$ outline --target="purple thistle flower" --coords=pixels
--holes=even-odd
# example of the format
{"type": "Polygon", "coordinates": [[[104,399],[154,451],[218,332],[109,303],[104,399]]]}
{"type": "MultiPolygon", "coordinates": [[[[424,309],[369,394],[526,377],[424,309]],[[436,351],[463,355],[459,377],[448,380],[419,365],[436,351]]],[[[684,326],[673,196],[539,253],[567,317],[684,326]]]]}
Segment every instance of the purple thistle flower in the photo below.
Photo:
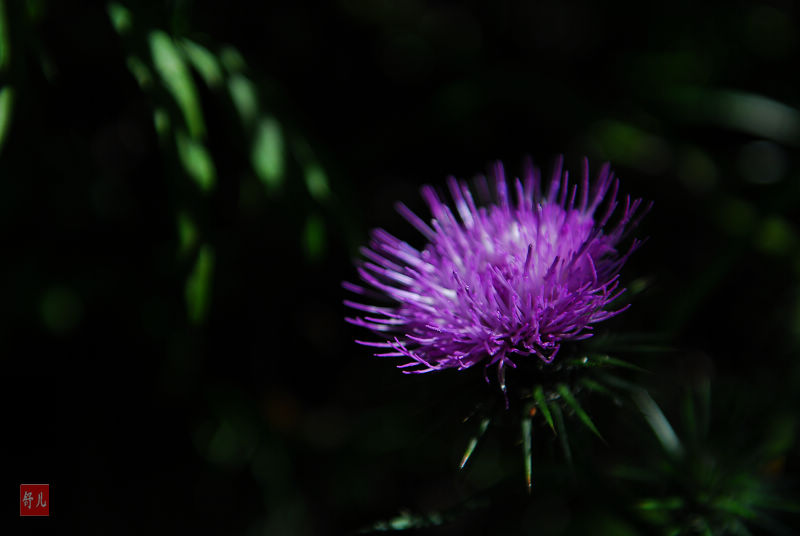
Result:
{"type": "MultiPolygon", "coordinates": [[[[357,269],[362,280],[395,303],[389,306],[370,305],[347,300],[344,304],[365,314],[345,319],[352,324],[368,328],[382,339],[378,341],[355,341],[363,345],[384,349],[377,356],[407,357],[409,361],[399,366],[407,373],[421,373],[451,368],[464,369],[480,363],[498,366],[498,380],[505,393],[505,366],[515,367],[516,356],[535,356],[547,364],[553,361],[563,342],[591,338],[593,325],[618,314],[628,307],[608,311],[607,306],[626,290],[619,287],[619,270],[641,241],[635,239],[624,254],[615,249],[651,206],[639,211],[643,200],[627,197],[617,223],[605,229],[617,206],[618,181],[605,163],[590,191],[588,161],[584,159],[582,185],[569,185],[568,172],[562,173],[563,158],[559,158],[546,194],[542,196],[539,170],[529,165],[523,181],[518,178],[508,185],[501,162],[494,169],[495,203],[491,203],[487,179],[476,180],[486,206],[477,206],[466,183],[449,176],[448,183],[458,217],[429,185],[421,190],[433,216],[430,226],[400,202],[396,208],[429,241],[421,251],[381,229],[374,229],[369,247],[360,249],[365,258],[357,269]]],[[[366,298],[377,293],[347,282],[345,288],[366,298]]]]}

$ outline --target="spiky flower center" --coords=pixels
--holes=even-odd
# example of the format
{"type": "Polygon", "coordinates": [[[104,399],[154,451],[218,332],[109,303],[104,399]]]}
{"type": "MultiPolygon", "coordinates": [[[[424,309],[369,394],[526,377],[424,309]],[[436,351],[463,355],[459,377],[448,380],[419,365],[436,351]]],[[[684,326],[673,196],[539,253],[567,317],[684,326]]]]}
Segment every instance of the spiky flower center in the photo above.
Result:
{"type": "MultiPolygon", "coordinates": [[[[476,204],[466,183],[450,178],[448,184],[456,211],[441,201],[433,187],[424,187],[422,193],[433,215],[429,225],[401,203],[397,209],[429,240],[421,251],[382,230],[375,230],[369,249],[361,250],[367,259],[358,270],[363,280],[395,302],[391,307],[371,306],[347,301],[347,305],[371,315],[347,319],[385,337],[384,341],[360,343],[391,350],[376,355],[409,357],[406,372],[425,372],[447,368],[466,368],[484,360],[488,366],[498,362],[498,373],[504,386],[504,365],[515,366],[510,354],[534,355],[550,363],[563,342],[591,337],[591,326],[620,312],[606,309],[625,289],[618,290],[618,272],[630,253],[640,244],[636,240],[625,254],[619,256],[616,247],[628,229],[637,224],[631,221],[642,201],[627,198],[619,222],[606,231],[605,226],[616,209],[618,183],[605,165],[590,192],[586,161],[581,189],[570,187],[567,173],[562,173],[560,160],[545,197],[541,193],[538,171],[532,168],[523,180],[513,181],[514,195],[510,194],[502,166],[495,167],[495,203],[486,196],[481,207],[476,204]],[[602,216],[596,219],[595,211],[606,200],[602,216]]],[[[348,284],[349,290],[366,295],[366,288],[348,284]]],[[[489,192],[486,181],[481,190],[489,192]]]]}

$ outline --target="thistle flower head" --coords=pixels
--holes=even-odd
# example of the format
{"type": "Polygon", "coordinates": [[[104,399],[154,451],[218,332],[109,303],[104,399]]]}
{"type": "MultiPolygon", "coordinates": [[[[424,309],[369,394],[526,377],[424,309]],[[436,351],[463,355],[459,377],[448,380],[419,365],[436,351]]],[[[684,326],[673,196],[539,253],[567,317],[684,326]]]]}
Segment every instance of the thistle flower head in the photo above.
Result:
{"type": "Polygon", "coordinates": [[[546,363],[552,362],[563,342],[591,338],[593,325],[609,318],[627,308],[609,309],[609,305],[625,291],[619,286],[619,270],[641,241],[635,240],[623,251],[617,247],[648,209],[641,210],[642,200],[626,198],[618,211],[618,182],[606,163],[590,188],[588,163],[585,159],[581,185],[571,185],[560,157],[544,194],[539,170],[529,165],[524,178],[507,181],[501,163],[496,164],[492,181],[477,179],[477,190],[483,203],[477,203],[468,185],[450,176],[448,183],[454,210],[428,185],[421,192],[433,216],[429,224],[400,203],[397,209],[428,241],[420,250],[381,229],[375,230],[357,272],[370,288],[345,282],[345,287],[363,298],[344,303],[362,314],[345,320],[371,330],[381,340],[356,342],[381,349],[376,355],[407,358],[399,367],[412,374],[452,368],[465,369],[482,362],[488,367],[497,363],[499,383],[505,391],[505,366],[516,367],[515,360],[532,356],[546,363]],[[391,302],[384,306],[361,303],[378,293],[391,302]]]}

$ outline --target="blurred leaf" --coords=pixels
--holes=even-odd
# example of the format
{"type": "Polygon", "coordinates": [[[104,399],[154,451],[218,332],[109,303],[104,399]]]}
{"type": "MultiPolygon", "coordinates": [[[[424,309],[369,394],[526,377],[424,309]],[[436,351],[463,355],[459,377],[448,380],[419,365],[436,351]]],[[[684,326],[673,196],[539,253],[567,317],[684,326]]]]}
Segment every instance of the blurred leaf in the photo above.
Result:
{"type": "Polygon", "coordinates": [[[136,56],[131,55],[127,59],[126,63],[128,68],[142,89],[148,89],[152,87],[153,83],[153,76],[150,69],[141,59],[136,56]]]}
{"type": "Polygon", "coordinates": [[[170,121],[168,113],[162,108],[159,107],[154,109],[153,116],[154,127],[159,137],[162,141],[165,141],[170,128],[170,121]]]}
{"type": "Polygon", "coordinates": [[[228,80],[228,88],[233,104],[237,111],[244,125],[249,126],[255,122],[259,107],[257,92],[256,88],[252,81],[243,75],[239,74],[233,74],[228,80]]]}
{"type": "Polygon", "coordinates": [[[319,202],[325,202],[330,195],[330,189],[327,176],[322,168],[317,161],[313,151],[307,141],[302,136],[297,136],[293,139],[292,148],[298,160],[304,168],[304,175],[307,188],[312,198],[319,202]]]}
{"type": "Polygon", "coordinates": [[[150,33],[149,38],[151,53],[154,65],[166,88],[175,100],[184,117],[191,138],[200,139],[206,133],[200,104],[195,85],[179,51],[171,37],[161,31],[157,30],[150,33]]]}
{"type": "Polygon", "coordinates": [[[10,38],[8,30],[8,22],[5,4],[5,0],[0,0],[0,72],[5,71],[9,64],[11,51],[10,46],[10,38]]]}
{"type": "Polygon", "coordinates": [[[14,99],[14,89],[10,86],[6,86],[0,90],[0,151],[5,144],[4,143],[9,131],[10,131],[14,99]]]}
{"type": "Polygon", "coordinates": [[[196,183],[202,191],[207,193],[214,188],[216,180],[216,172],[214,164],[210,154],[202,143],[192,138],[186,136],[180,129],[175,136],[179,156],[184,168],[189,175],[196,183]]]}
{"type": "Polygon", "coordinates": [[[642,388],[637,384],[606,372],[595,373],[597,378],[607,385],[628,391],[634,392],[642,388]]]}
{"type": "Polygon", "coordinates": [[[305,170],[305,178],[307,187],[312,198],[320,202],[325,201],[330,195],[330,188],[326,174],[320,166],[316,164],[310,164],[305,170]]]}
{"type": "Polygon", "coordinates": [[[125,34],[132,28],[132,16],[130,11],[124,6],[116,2],[110,2],[107,7],[109,17],[116,31],[121,35],[125,34]]]}
{"type": "Polygon", "coordinates": [[[534,390],[534,398],[539,409],[542,413],[547,423],[555,434],[555,428],[552,415],[542,387],[541,385],[537,385],[534,390]]]}
{"type": "Polygon", "coordinates": [[[669,422],[657,404],[645,389],[640,388],[633,393],[632,397],[635,402],[644,415],[665,451],[674,457],[680,457],[683,453],[683,447],[669,422]]]}
{"type": "Polygon", "coordinates": [[[654,282],[654,277],[638,277],[630,282],[628,286],[629,291],[632,296],[636,296],[649,289],[653,286],[654,282]]]}
{"type": "Polygon", "coordinates": [[[784,104],[765,96],[736,91],[722,91],[712,95],[717,104],[713,109],[715,113],[715,118],[722,124],[761,136],[788,143],[797,144],[800,139],[800,112],[784,104]]]}
{"type": "Polygon", "coordinates": [[[257,175],[270,192],[281,186],[284,176],[284,143],[280,124],[272,116],[261,119],[256,131],[251,155],[252,163],[257,175]]]}
{"type": "Polygon", "coordinates": [[[557,391],[561,396],[564,401],[576,414],[583,424],[589,428],[597,437],[604,441],[604,439],[597,429],[589,416],[574,397],[566,384],[560,383],[557,387],[557,391]]]}
{"type": "Polygon", "coordinates": [[[672,88],[668,93],[668,97],[677,107],[678,113],[686,119],[696,122],[715,124],[788,144],[797,145],[800,140],[800,113],[793,108],[763,95],[730,90],[712,90],[695,87],[672,88]]]}
{"type": "Polygon", "coordinates": [[[318,215],[313,213],[307,216],[304,232],[304,246],[307,258],[311,260],[318,260],[323,255],[326,240],[325,237],[325,229],[322,218],[318,215]]]}
{"type": "Polygon", "coordinates": [[[225,69],[231,74],[237,73],[242,71],[246,68],[246,64],[241,54],[234,48],[230,46],[227,46],[222,48],[219,55],[220,61],[225,69]]]}
{"type": "Polygon", "coordinates": [[[665,499],[657,499],[653,498],[640,500],[636,506],[641,510],[674,510],[682,508],[685,504],[682,498],[678,497],[670,497],[665,499]]]}
{"type": "Polygon", "coordinates": [[[213,249],[209,244],[204,244],[199,250],[195,264],[186,281],[185,295],[189,320],[194,324],[199,324],[203,322],[207,315],[210,303],[211,293],[211,289],[214,261],[214,254],[213,249]]]}
{"type": "Polygon", "coordinates": [[[185,54],[190,63],[203,79],[208,86],[212,88],[216,88],[222,83],[223,77],[222,71],[216,58],[211,52],[204,47],[188,39],[183,39],[180,43],[185,54]]]}
{"type": "Polygon", "coordinates": [[[180,211],[177,219],[179,242],[179,255],[183,256],[189,253],[195,246],[198,240],[198,231],[194,223],[189,215],[184,211],[180,211]]]}

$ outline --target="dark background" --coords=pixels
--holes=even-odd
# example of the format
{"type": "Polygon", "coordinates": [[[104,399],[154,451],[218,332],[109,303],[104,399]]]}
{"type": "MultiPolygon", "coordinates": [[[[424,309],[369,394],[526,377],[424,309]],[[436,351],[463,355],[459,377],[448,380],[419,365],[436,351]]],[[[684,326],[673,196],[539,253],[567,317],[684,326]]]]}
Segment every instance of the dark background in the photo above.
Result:
{"type": "Polygon", "coordinates": [[[3,347],[3,517],[21,534],[35,529],[107,533],[339,534],[406,524],[430,534],[577,534],[736,533],[738,521],[754,533],[791,533],[797,523],[795,502],[800,330],[800,239],[796,222],[800,198],[797,4],[790,2],[674,2],[657,6],[577,2],[397,2],[379,1],[226,3],[199,1],[92,4],[0,1],[0,226],[3,244],[0,337],[3,347]],[[478,401],[499,397],[478,371],[407,377],[351,340],[364,334],[344,323],[342,281],[356,278],[352,260],[372,227],[383,227],[420,246],[420,236],[391,209],[396,199],[427,215],[417,189],[427,183],[441,186],[447,174],[470,178],[501,158],[510,174],[520,173],[526,155],[547,171],[560,153],[577,175],[584,154],[595,169],[609,159],[623,182],[621,191],[656,201],[638,234],[651,238],[622,271],[635,300],[631,311],[602,325],[600,332],[635,336],[621,355],[651,371],[630,378],[648,389],[700,461],[697,474],[670,467],[636,407],[589,397],[585,402],[608,444],[576,430],[572,469],[543,422],[535,421],[534,493],[525,493],[518,439],[502,418],[463,473],[456,468],[475,424],[462,422],[478,401]],[[51,482],[51,519],[18,519],[15,496],[23,483],[51,482]],[[708,434],[694,442],[686,401],[707,399],[708,434]],[[648,484],[619,478],[620,463],[662,472],[648,484]],[[659,518],[642,502],[678,496],[687,501],[659,518]],[[701,502],[705,486],[739,506],[717,511],[701,502]]]}

